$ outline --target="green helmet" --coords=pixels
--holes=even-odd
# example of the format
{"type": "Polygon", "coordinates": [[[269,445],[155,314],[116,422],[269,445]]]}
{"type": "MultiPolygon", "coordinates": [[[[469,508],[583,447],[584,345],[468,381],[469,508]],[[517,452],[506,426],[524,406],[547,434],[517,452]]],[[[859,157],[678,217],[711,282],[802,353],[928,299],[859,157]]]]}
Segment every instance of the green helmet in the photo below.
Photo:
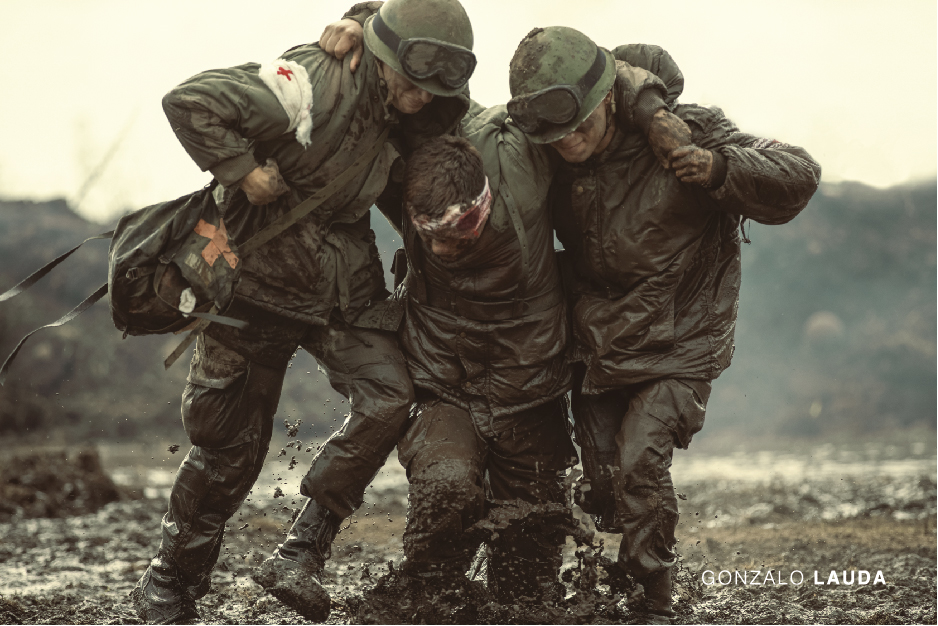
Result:
{"type": "Polygon", "coordinates": [[[375,16],[366,21],[364,32],[365,43],[376,57],[419,87],[437,96],[455,96],[461,92],[475,68],[476,60],[472,52],[473,34],[469,19],[459,0],[387,0],[375,16]]]}
{"type": "Polygon", "coordinates": [[[508,104],[508,110],[515,123],[536,143],[547,143],[558,140],[575,129],[591,114],[614,85],[616,73],[615,59],[610,52],[598,46],[588,37],[575,29],[564,27],[535,28],[520,43],[511,61],[509,79],[512,98],[508,104]]]}

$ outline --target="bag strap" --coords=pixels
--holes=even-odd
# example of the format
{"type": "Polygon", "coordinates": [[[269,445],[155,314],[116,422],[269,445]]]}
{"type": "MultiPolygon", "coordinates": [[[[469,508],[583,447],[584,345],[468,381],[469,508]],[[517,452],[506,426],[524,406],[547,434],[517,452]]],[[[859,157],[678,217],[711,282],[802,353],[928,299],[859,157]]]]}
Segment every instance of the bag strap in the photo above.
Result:
{"type": "Polygon", "coordinates": [[[40,330],[47,328],[61,326],[69,322],[94,304],[104,296],[108,290],[108,285],[106,282],[80,304],[71,311],[56,321],[36,329],[24,336],[17,345],[0,368],[0,386],[4,383],[6,378],[7,372],[11,363],[27,339],[40,330]]]}
{"type": "MultiPolygon", "coordinates": [[[[258,232],[238,248],[243,257],[251,253],[306,216],[346,185],[377,157],[384,146],[390,132],[390,128],[386,128],[371,149],[359,156],[348,168],[311,196],[258,232]]],[[[197,333],[203,331],[212,321],[206,318],[201,320],[189,334],[164,361],[164,367],[168,370],[195,340],[197,333]]],[[[217,308],[213,307],[209,314],[217,314],[217,308]]]]}
{"type": "Polygon", "coordinates": [[[23,292],[39,281],[58,265],[78,250],[81,246],[90,241],[98,239],[111,239],[114,233],[114,229],[88,238],[73,248],[42,267],[12,288],[0,295],[0,302],[7,300],[23,292]]]}
{"type": "Polygon", "coordinates": [[[387,128],[379,137],[374,146],[368,151],[359,156],[348,168],[315,193],[279,218],[258,232],[239,247],[242,256],[248,255],[272,239],[303,218],[346,185],[356,176],[376,157],[383,148],[391,129],[387,128]]]}

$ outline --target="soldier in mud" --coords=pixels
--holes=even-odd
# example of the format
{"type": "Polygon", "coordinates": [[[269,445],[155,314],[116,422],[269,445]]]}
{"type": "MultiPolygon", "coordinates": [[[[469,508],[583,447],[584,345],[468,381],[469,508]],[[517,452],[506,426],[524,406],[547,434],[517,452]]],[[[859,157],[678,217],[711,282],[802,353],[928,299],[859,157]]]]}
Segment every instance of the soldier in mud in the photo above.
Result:
{"type": "MultiPolygon", "coordinates": [[[[486,497],[540,504],[564,507],[563,475],[577,460],[568,432],[564,396],[570,387],[570,374],[565,359],[567,324],[563,295],[553,254],[552,233],[545,207],[551,167],[543,152],[527,150],[528,144],[516,130],[502,127],[507,116],[503,106],[483,113],[464,126],[465,137],[440,137],[420,148],[408,161],[403,183],[403,204],[378,202],[389,215],[401,216],[408,266],[402,293],[406,319],[399,336],[418,395],[409,429],[397,448],[411,485],[404,541],[405,574],[447,582],[464,577],[475,547],[466,529],[485,515],[486,497]]],[[[493,544],[488,578],[503,596],[542,596],[557,581],[564,531],[533,526],[505,532],[493,544]]]]}
{"type": "Polygon", "coordinates": [[[398,151],[455,128],[470,104],[463,90],[475,66],[472,31],[465,11],[456,0],[390,0],[368,25],[368,44],[355,75],[316,44],[297,46],[269,65],[250,64],[198,74],[170,92],[162,103],[176,135],[200,169],[211,171],[220,184],[216,195],[230,237],[241,242],[347,170],[358,154],[376,148],[384,130],[391,127],[396,144],[385,143],[371,163],[306,218],[244,260],[243,275],[227,315],[250,322],[246,330],[211,324],[199,335],[182,401],[183,424],[193,445],[177,473],[163,522],[160,550],[130,596],[142,620],[155,624],[199,620],[195,600],[207,593],[227,520],[238,510],[258,476],[266,456],[285,371],[294,351],[301,346],[314,356],[334,387],[350,399],[351,410],[343,427],[323,445],[302,482],[301,492],[309,497],[283,543],[255,574],[256,582],[309,619],[325,620],[331,603],[319,580],[340,521],[362,504],[364,490],[401,437],[415,393],[395,334],[400,318],[388,296],[369,218],[369,209],[383,189],[398,151]]]}
{"type": "MultiPolygon", "coordinates": [[[[474,545],[465,530],[484,515],[487,489],[490,498],[560,506],[564,501],[561,477],[577,459],[567,432],[563,395],[571,388],[567,356],[567,312],[554,255],[546,192],[559,159],[549,148],[530,141],[509,119],[504,105],[486,110],[474,103],[460,130],[466,138],[443,137],[426,144],[408,160],[400,199],[391,184],[378,204],[403,235],[408,266],[400,296],[406,311],[401,341],[418,397],[407,434],[399,445],[399,456],[411,483],[410,508],[404,537],[405,571],[413,575],[458,578],[466,571],[474,545]]],[[[501,532],[489,563],[489,579],[503,596],[542,596],[556,584],[564,533],[560,528],[545,531],[534,522],[501,532]]],[[[346,21],[329,26],[323,35],[326,50],[343,55],[360,48],[361,29],[346,21]]],[[[622,82],[629,91],[627,107],[634,105],[646,89],[667,90],[658,78],[639,68],[629,68],[622,82]]],[[[669,127],[650,129],[655,140],[667,150],[669,127]]]]}
{"type": "Polygon", "coordinates": [[[644,587],[646,620],[666,623],[671,616],[671,586],[678,507],[669,471],[674,447],[686,448],[703,423],[712,382],[731,362],[740,281],[740,245],[743,222],[749,218],[765,224],[782,224],[794,218],[806,205],[819,184],[820,167],[803,149],[743,133],[717,109],[674,103],[683,83],[679,72],[664,52],[644,45],[618,48],[615,56],[652,70],[670,86],[669,91],[645,90],[631,106],[627,66],[611,72],[611,55],[573,28],[534,29],[520,44],[510,65],[510,116],[533,142],[550,145],[563,160],[550,192],[554,225],[572,270],[571,311],[577,362],[572,400],[576,435],[590,487],[581,503],[603,531],[623,533],[617,564],[644,587]],[[663,142],[650,142],[644,129],[670,128],[663,142]]]}

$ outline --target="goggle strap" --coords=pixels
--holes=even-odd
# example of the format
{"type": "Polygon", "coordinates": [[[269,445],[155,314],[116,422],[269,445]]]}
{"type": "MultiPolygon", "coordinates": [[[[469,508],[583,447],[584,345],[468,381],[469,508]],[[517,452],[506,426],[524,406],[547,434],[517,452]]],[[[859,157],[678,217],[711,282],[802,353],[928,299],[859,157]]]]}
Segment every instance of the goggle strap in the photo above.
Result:
{"type": "Polygon", "coordinates": [[[382,42],[396,54],[397,54],[402,41],[399,35],[386,25],[382,19],[380,11],[374,15],[372,22],[372,27],[375,33],[382,42]]]}
{"type": "Polygon", "coordinates": [[[581,77],[576,86],[584,99],[589,92],[596,84],[602,76],[607,60],[606,55],[601,47],[597,46],[597,55],[588,71],[581,77]]]}

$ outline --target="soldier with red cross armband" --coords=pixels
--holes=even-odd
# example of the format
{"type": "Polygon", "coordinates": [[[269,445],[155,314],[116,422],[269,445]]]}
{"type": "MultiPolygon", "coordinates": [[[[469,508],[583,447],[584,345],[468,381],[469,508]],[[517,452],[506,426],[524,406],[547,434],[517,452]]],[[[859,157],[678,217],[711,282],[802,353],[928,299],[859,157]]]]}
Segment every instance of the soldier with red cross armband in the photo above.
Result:
{"type": "Polygon", "coordinates": [[[386,288],[368,211],[385,186],[392,161],[432,137],[455,129],[469,105],[465,86],[475,66],[472,28],[458,0],[392,0],[369,22],[367,44],[355,73],[314,44],[296,46],[271,63],[254,63],[197,74],[165,95],[163,106],[175,134],[196,164],[216,178],[215,197],[225,228],[205,233],[213,254],[225,255],[227,237],[242,243],[350,169],[358,155],[374,150],[377,155],[309,214],[245,258],[232,305],[222,314],[248,323],[246,329],[212,323],[199,334],[182,400],[182,420],[193,446],[179,467],[163,520],[158,552],[130,597],[146,623],[181,623],[200,619],[195,601],[207,593],[226,523],[243,502],[262,469],[288,361],[300,346],[313,355],[335,389],[350,399],[350,412],[343,426],[321,447],[300,487],[307,500],[283,544],[255,575],[256,582],[310,620],[325,620],[331,601],[319,580],[340,522],[362,504],[364,491],[400,438],[415,394],[395,333],[401,317],[386,288]]]}

